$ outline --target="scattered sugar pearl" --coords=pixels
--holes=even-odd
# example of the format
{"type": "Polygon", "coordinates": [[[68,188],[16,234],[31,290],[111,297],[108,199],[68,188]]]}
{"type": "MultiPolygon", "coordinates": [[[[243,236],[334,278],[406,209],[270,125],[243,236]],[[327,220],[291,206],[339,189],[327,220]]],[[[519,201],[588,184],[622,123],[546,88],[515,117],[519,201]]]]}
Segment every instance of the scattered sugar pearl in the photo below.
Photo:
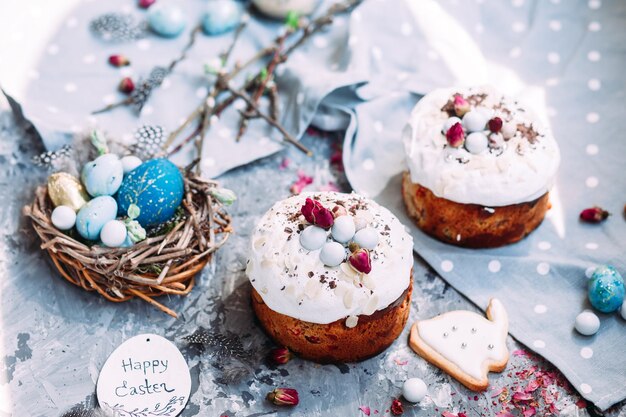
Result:
{"type": "Polygon", "coordinates": [[[345,248],[340,243],[336,242],[326,242],[323,246],[320,252],[320,259],[324,265],[332,267],[340,265],[344,261],[346,254],[345,248]]]}
{"type": "Polygon", "coordinates": [[[502,136],[506,139],[508,139],[512,138],[515,134],[517,130],[517,126],[512,122],[505,122],[502,127],[501,132],[502,136]]]}
{"type": "Polygon", "coordinates": [[[338,242],[345,243],[349,241],[354,237],[356,229],[352,216],[346,215],[336,218],[331,230],[332,237],[338,242]]]}
{"type": "Polygon", "coordinates": [[[581,334],[586,336],[590,336],[595,334],[599,329],[600,325],[600,321],[597,315],[590,311],[584,311],[578,315],[575,320],[575,329],[581,334]]]}
{"type": "Polygon", "coordinates": [[[625,320],[626,320],[626,302],[625,300],[621,307],[620,313],[622,318],[625,320]]]}
{"type": "Polygon", "coordinates": [[[591,348],[587,347],[583,347],[580,351],[580,356],[585,359],[590,359],[593,355],[593,351],[591,348]]]}
{"type": "Polygon", "coordinates": [[[138,167],[142,163],[141,159],[133,155],[129,155],[121,158],[121,162],[123,167],[123,171],[125,175],[126,174],[138,167]]]}
{"type": "Polygon", "coordinates": [[[368,227],[358,231],[354,236],[354,242],[358,244],[361,247],[366,249],[371,250],[375,249],[378,243],[379,239],[379,233],[373,228],[368,227]]]}
{"type": "Polygon", "coordinates": [[[442,129],[442,133],[444,133],[445,134],[454,124],[462,122],[461,121],[461,119],[457,117],[449,117],[445,122],[442,129]]]}
{"type": "Polygon", "coordinates": [[[477,110],[472,110],[465,114],[462,121],[463,127],[470,132],[476,132],[484,130],[489,118],[485,113],[477,110]]]}
{"type": "Polygon", "coordinates": [[[116,220],[110,220],[105,224],[100,233],[100,238],[103,244],[109,247],[120,247],[125,242],[127,235],[127,229],[123,222],[116,220]]]}
{"type": "Polygon", "coordinates": [[[325,230],[317,226],[309,226],[304,229],[300,235],[300,242],[301,246],[310,251],[319,249],[323,246],[326,241],[327,235],[325,230]]]}
{"type": "Polygon", "coordinates": [[[471,153],[476,155],[481,153],[487,149],[489,142],[487,136],[482,132],[474,132],[469,134],[466,138],[465,143],[465,148],[471,153]]]}
{"type": "Polygon", "coordinates": [[[427,392],[427,387],[423,380],[416,378],[409,378],[404,382],[402,392],[403,397],[408,401],[413,403],[417,403],[421,401],[426,396],[427,392]]]}
{"type": "Polygon", "coordinates": [[[54,209],[51,215],[51,220],[53,224],[57,229],[62,230],[68,230],[75,226],[76,218],[76,213],[73,209],[68,206],[60,205],[54,209]]]}

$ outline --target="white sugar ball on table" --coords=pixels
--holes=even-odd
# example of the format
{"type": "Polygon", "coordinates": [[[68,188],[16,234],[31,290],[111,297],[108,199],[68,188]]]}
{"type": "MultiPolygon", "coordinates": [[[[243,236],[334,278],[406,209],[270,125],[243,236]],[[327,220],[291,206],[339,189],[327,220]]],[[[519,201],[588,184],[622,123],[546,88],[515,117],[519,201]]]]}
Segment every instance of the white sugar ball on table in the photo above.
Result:
{"type": "Polygon", "coordinates": [[[578,315],[575,320],[575,329],[581,334],[586,336],[590,336],[595,334],[599,329],[600,325],[600,321],[597,315],[590,311],[584,311],[578,315]]]}
{"type": "Polygon", "coordinates": [[[487,136],[482,132],[475,132],[471,133],[466,137],[464,145],[469,152],[473,154],[480,154],[488,148],[489,142],[487,136]]]}
{"type": "Polygon", "coordinates": [[[621,307],[620,313],[622,318],[625,320],[626,320],[626,302],[625,300],[621,307]]]}
{"type": "Polygon", "coordinates": [[[421,379],[417,378],[409,378],[404,382],[402,392],[404,398],[408,401],[413,403],[417,403],[421,401],[426,396],[427,392],[427,386],[421,379]]]}
{"type": "Polygon", "coordinates": [[[355,235],[353,241],[361,247],[369,250],[373,250],[377,246],[379,239],[379,233],[375,229],[370,227],[367,227],[358,231],[355,235]]]}
{"type": "Polygon", "coordinates": [[[300,242],[301,246],[310,251],[316,250],[322,247],[326,241],[327,237],[327,232],[323,229],[317,226],[309,226],[303,230],[300,235],[300,242]]]}
{"type": "Polygon", "coordinates": [[[57,229],[62,230],[68,230],[75,226],[76,220],[76,213],[70,206],[61,205],[56,207],[53,211],[51,215],[51,219],[52,223],[57,229]]]}
{"type": "Polygon", "coordinates": [[[345,215],[336,218],[332,227],[331,232],[333,239],[341,243],[345,243],[351,240],[354,235],[356,230],[354,221],[352,217],[353,216],[345,215]]]}
{"type": "Polygon", "coordinates": [[[126,174],[138,167],[138,166],[142,164],[142,163],[141,159],[133,155],[128,155],[130,156],[125,156],[121,158],[123,169],[124,174],[126,174]]]}
{"type": "Polygon", "coordinates": [[[472,110],[465,114],[462,120],[463,127],[470,132],[478,132],[484,130],[489,119],[489,115],[484,111],[476,110],[472,110]]]}
{"type": "Polygon", "coordinates": [[[444,123],[442,130],[442,133],[445,134],[454,124],[462,122],[461,121],[461,119],[453,116],[453,117],[448,118],[444,123]]]}
{"type": "Polygon", "coordinates": [[[340,265],[344,260],[346,256],[346,251],[343,245],[337,242],[327,242],[322,248],[320,252],[320,259],[324,264],[324,265],[332,267],[340,265]]]}
{"type": "Polygon", "coordinates": [[[123,245],[126,240],[127,236],[127,229],[123,222],[118,220],[109,220],[103,227],[100,233],[100,239],[105,246],[110,247],[119,247],[123,245]]]}

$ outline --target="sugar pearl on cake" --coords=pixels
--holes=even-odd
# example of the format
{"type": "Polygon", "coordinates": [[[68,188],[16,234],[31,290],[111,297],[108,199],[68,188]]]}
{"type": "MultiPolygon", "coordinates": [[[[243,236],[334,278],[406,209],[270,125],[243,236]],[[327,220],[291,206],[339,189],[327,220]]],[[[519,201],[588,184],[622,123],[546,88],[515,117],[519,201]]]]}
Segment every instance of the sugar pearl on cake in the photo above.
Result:
{"type": "Polygon", "coordinates": [[[68,230],[75,226],[76,220],[76,213],[70,206],[60,205],[54,209],[51,215],[51,220],[53,224],[57,229],[62,230],[68,230]]]}
{"type": "Polygon", "coordinates": [[[358,231],[354,236],[354,242],[362,248],[373,250],[377,246],[379,239],[379,233],[374,229],[370,227],[367,227],[358,231]]]}
{"type": "Polygon", "coordinates": [[[504,138],[502,134],[500,133],[491,133],[488,137],[488,146],[491,148],[501,148],[504,144],[504,138]]]}
{"type": "Polygon", "coordinates": [[[444,122],[444,124],[441,132],[445,134],[454,124],[462,122],[461,121],[461,119],[457,117],[454,116],[449,118],[444,122]]]}
{"type": "Polygon", "coordinates": [[[504,139],[508,139],[512,138],[515,134],[517,130],[517,126],[512,122],[510,121],[504,123],[500,132],[504,138],[504,139]]]}
{"type": "Polygon", "coordinates": [[[472,132],[478,132],[484,130],[487,123],[490,117],[485,112],[478,110],[472,110],[464,115],[462,122],[463,126],[467,131],[472,132]]]}
{"type": "Polygon", "coordinates": [[[309,226],[304,229],[300,235],[300,244],[306,249],[311,251],[319,249],[323,246],[327,239],[327,235],[325,230],[317,226],[309,226]]]}
{"type": "Polygon", "coordinates": [[[475,132],[469,134],[466,138],[465,143],[465,147],[470,153],[475,154],[479,154],[486,150],[488,147],[489,142],[487,136],[482,132],[475,132]]]}
{"type": "Polygon", "coordinates": [[[338,242],[345,243],[349,241],[354,237],[356,228],[353,218],[347,215],[345,216],[341,216],[335,219],[334,223],[331,230],[332,237],[338,242]]]}
{"type": "Polygon", "coordinates": [[[368,223],[367,219],[361,216],[355,216],[353,219],[355,226],[355,230],[358,231],[367,227],[368,223]]]}
{"type": "Polygon", "coordinates": [[[320,259],[324,264],[324,265],[332,267],[340,265],[345,259],[346,253],[344,246],[337,242],[328,242],[324,244],[320,253],[320,259]]]}
{"type": "Polygon", "coordinates": [[[590,311],[584,311],[577,316],[575,320],[575,329],[581,334],[586,336],[590,336],[595,334],[599,329],[600,325],[600,321],[597,315],[590,311]]]}
{"type": "Polygon", "coordinates": [[[127,229],[123,222],[116,220],[110,220],[105,224],[100,233],[100,239],[105,246],[110,247],[120,247],[125,241],[127,237],[127,229]]]}
{"type": "Polygon", "coordinates": [[[402,390],[402,394],[404,398],[408,401],[413,403],[417,403],[423,400],[427,393],[427,387],[423,380],[416,378],[409,378],[404,382],[402,390]]]}

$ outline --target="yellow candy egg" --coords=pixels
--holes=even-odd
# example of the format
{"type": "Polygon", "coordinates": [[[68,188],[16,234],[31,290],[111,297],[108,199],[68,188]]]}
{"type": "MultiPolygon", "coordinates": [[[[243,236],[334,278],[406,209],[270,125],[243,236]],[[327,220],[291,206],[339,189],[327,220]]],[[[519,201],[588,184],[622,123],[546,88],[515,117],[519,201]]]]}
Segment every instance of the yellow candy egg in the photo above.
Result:
{"type": "Polygon", "coordinates": [[[70,207],[77,212],[82,206],[84,206],[89,199],[84,187],[77,178],[68,173],[60,172],[49,175],[48,182],[48,194],[55,207],[63,205],[70,207]]]}

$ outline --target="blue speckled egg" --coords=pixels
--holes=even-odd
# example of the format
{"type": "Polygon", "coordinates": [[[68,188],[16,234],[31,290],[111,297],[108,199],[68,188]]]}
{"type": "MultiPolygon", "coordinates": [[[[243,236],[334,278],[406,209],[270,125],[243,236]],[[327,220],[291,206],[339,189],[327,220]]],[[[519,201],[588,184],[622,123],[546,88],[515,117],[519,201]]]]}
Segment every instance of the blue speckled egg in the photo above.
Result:
{"type": "Polygon", "coordinates": [[[172,163],[165,159],[155,159],[145,162],[126,175],[118,192],[117,197],[120,215],[126,215],[128,209],[131,204],[135,204],[140,209],[140,213],[136,220],[144,227],[160,224],[170,219],[180,205],[183,197],[184,189],[183,177],[179,169],[172,163]]]}
{"type": "Polygon", "coordinates": [[[118,206],[114,198],[107,196],[99,196],[87,202],[78,212],[76,220],[76,228],[79,234],[84,238],[90,240],[98,240],[100,235],[101,230],[107,222],[116,218],[118,206]]]}
{"type": "Polygon", "coordinates": [[[208,35],[217,35],[225,33],[232,30],[238,26],[241,21],[243,14],[243,6],[238,2],[231,0],[214,0],[209,2],[208,2],[202,17],[202,27],[204,32],[208,35]]]}
{"type": "Polygon", "coordinates": [[[83,167],[81,175],[81,180],[87,191],[93,197],[108,195],[109,196],[115,194],[121,185],[123,177],[123,166],[118,156],[114,154],[105,154],[100,156],[93,161],[89,162],[83,167]]]}
{"type": "Polygon", "coordinates": [[[172,5],[158,4],[149,8],[148,17],[148,22],[151,29],[157,34],[163,37],[173,38],[181,34],[185,28],[186,24],[186,17],[183,12],[179,7],[172,5]]]}
{"type": "Polygon", "coordinates": [[[624,280],[616,269],[611,266],[599,266],[593,273],[590,281],[588,285],[588,298],[593,307],[602,312],[609,313],[618,310],[623,303],[625,294],[624,280]]]}

